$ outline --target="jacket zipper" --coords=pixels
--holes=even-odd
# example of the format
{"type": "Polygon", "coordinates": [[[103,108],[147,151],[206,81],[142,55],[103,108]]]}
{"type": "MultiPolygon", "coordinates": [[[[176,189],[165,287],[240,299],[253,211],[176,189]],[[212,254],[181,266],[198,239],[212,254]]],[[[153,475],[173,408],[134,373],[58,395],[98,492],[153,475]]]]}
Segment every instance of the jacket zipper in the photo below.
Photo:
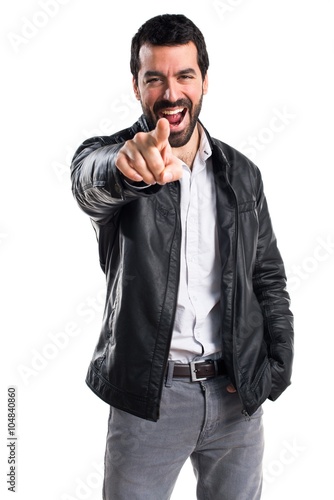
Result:
{"type": "MultiPolygon", "coordinates": [[[[177,302],[179,281],[180,271],[180,259],[178,259],[175,291],[174,298],[173,311],[171,324],[169,336],[169,343],[167,347],[164,362],[164,373],[166,372],[169,354],[172,338],[174,323],[176,312],[176,306],[177,302]]],[[[173,246],[176,236],[177,231],[180,230],[180,223],[179,204],[176,203],[173,196],[171,196],[173,204],[175,208],[176,220],[175,228],[173,238],[171,243],[171,247],[173,246]]],[[[180,187],[179,182],[175,182],[176,185],[178,201],[180,201],[180,187]]],[[[178,245],[178,251],[180,254],[180,248],[181,238],[179,238],[178,245]]],[[[163,385],[163,380],[164,374],[163,376],[161,382],[161,388],[160,393],[163,385]]]]}
{"type": "MultiPolygon", "coordinates": [[[[234,333],[235,323],[235,312],[236,290],[236,285],[237,263],[237,257],[238,237],[239,225],[238,223],[239,219],[239,215],[237,199],[236,193],[231,185],[228,175],[226,170],[226,181],[228,186],[230,190],[233,195],[235,204],[235,238],[234,261],[233,283],[232,290],[232,323],[231,330],[233,342],[233,359],[235,359],[235,337],[234,333]]],[[[248,421],[250,418],[249,414],[245,408],[245,405],[239,392],[238,392],[243,408],[242,413],[248,421]]],[[[226,165],[230,166],[228,161],[223,151],[217,146],[223,158],[226,163],[226,165]]],[[[236,364],[234,361],[234,367],[236,364]]]]}

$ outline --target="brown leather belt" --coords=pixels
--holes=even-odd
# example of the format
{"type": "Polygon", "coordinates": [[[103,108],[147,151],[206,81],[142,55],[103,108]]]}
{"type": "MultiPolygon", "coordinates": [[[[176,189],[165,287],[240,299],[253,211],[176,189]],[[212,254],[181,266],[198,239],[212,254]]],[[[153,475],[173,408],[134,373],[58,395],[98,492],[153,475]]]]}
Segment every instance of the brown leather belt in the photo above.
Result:
{"type": "Polygon", "coordinates": [[[194,382],[204,380],[218,376],[226,374],[225,365],[223,359],[217,360],[207,360],[202,362],[198,362],[194,361],[187,364],[175,364],[173,372],[173,378],[190,378],[194,382]]]}

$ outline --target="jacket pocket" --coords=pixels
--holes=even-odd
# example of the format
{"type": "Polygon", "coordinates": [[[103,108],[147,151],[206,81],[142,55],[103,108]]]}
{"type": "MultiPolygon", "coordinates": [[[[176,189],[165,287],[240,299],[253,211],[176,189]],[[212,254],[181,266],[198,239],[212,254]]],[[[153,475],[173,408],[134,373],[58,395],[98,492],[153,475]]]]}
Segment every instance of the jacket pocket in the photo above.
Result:
{"type": "Polygon", "coordinates": [[[269,397],[269,399],[273,401],[277,399],[282,393],[290,384],[290,381],[286,381],[283,375],[284,370],[275,360],[271,360],[271,368],[272,380],[271,391],[269,397]]]}
{"type": "Polygon", "coordinates": [[[261,380],[264,376],[266,371],[270,365],[269,359],[266,357],[263,361],[259,368],[251,386],[251,390],[255,391],[261,380]]]}
{"type": "Polygon", "coordinates": [[[244,212],[253,211],[256,207],[256,201],[254,200],[248,200],[250,201],[243,202],[238,204],[238,208],[239,214],[244,212]]]}
{"type": "Polygon", "coordinates": [[[261,405],[269,396],[271,392],[272,388],[272,377],[270,360],[266,356],[259,368],[253,381],[250,387],[250,390],[252,394],[257,406],[261,405]]]}

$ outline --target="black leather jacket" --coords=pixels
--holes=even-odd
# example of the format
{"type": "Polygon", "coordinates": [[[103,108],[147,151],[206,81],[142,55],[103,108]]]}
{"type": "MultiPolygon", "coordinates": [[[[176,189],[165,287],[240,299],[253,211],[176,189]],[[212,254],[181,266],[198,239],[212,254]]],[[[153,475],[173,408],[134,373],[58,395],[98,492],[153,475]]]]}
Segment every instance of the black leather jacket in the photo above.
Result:
{"type": "MultiPolygon", "coordinates": [[[[100,263],[107,280],[107,297],[101,333],[88,372],[86,382],[97,395],[109,404],[143,418],[155,421],[159,418],[159,405],[171,340],[178,288],[181,232],[179,201],[180,193],[179,181],[162,186],[156,185],[140,191],[131,189],[115,166],[115,157],[122,144],[140,131],[148,131],[146,120],[142,117],[133,126],[109,137],[95,137],[84,142],[75,153],[71,169],[74,195],[80,206],[91,218],[98,239],[100,263]]],[[[222,352],[229,376],[237,390],[245,413],[252,414],[268,398],[275,400],[290,383],[293,353],[293,318],[290,310],[284,268],[270,221],[260,173],[257,167],[243,155],[227,145],[213,138],[206,131],[213,150],[213,163],[216,182],[218,227],[221,259],[221,330],[222,352]]]]}

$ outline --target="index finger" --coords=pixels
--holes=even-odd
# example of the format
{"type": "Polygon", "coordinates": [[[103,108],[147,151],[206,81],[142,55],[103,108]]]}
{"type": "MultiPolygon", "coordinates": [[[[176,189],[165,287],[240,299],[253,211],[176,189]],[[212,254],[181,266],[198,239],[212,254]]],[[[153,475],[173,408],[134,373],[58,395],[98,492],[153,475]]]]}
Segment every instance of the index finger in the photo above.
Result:
{"type": "Polygon", "coordinates": [[[165,148],[166,144],[167,144],[170,133],[170,128],[168,120],[165,118],[160,118],[156,124],[156,128],[152,131],[152,135],[156,142],[156,146],[159,150],[160,151],[165,148]]]}

